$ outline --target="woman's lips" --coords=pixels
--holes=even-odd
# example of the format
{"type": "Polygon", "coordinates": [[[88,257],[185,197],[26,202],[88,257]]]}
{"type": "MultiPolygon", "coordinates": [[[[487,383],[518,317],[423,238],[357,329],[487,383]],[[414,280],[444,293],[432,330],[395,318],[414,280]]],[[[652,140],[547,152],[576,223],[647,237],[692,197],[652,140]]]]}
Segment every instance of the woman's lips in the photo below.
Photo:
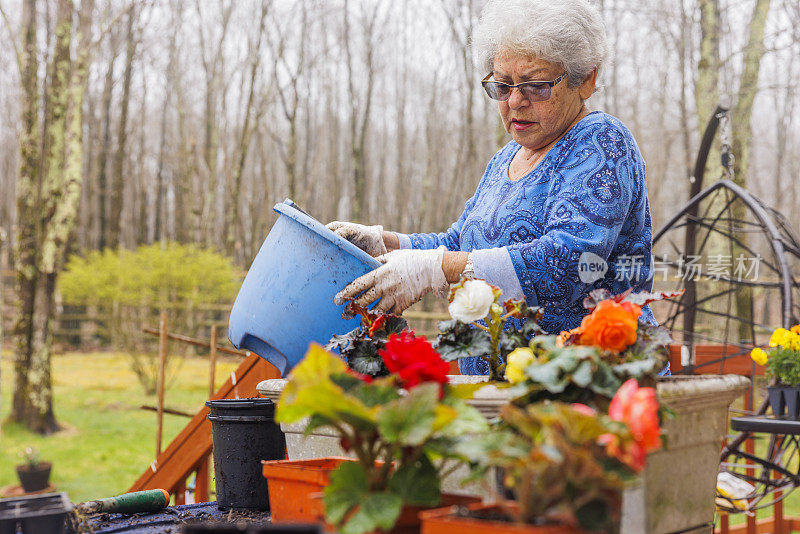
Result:
{"type": "Polygon", "coordinates": [[[522,131],[527,129],[534,125],[536,123],[528,121],[512,120],[512,127],[517,131],[522,131]]]}

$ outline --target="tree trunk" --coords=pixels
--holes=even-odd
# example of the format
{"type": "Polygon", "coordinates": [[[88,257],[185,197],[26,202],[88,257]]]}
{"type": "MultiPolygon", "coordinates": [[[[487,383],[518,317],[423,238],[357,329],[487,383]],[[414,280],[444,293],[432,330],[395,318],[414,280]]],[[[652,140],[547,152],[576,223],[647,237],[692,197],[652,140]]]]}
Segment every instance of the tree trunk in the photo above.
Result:
{"type": "Polygon", "coordinates": [[[49,77],[45,93],[49,105],[44,117],[44,150],[41,158],[35,158],[39,128],[37,122],[36,31],[35,0],[24,3],[23,20],[25,52],[22,67],[23,103],[20,180],[17,200],[19,209],[17,251],[17,294],[19,305],[15,328],[16,335],[15,384],[11,420],[22,423],[34,432],[48,434],[59,429],[53,410],[50,354],[52,333],[55,316],[54,292],[58,274],[63,266],[67,242],[76,222],[83,173],[82,110],[88,72],[90,31],[93,1],[84,0],[81,5],[80,27],[73,38],[73,0],[58,0],[54,53],[48,69],[49,77]],[[69,53],[74,41],[78,57],[73,61],[69,53]]]}
{"type": "Polygon", "coordinates": [[[251,47],[252,55],[250,62],[250,74],[247,101],[245,107],[243,124],[235,153],[235,165],[230,195],[231,199],[229,207],[226,211],[226,225],[227,229],[226,242],[226,250],[240,263],[243,259],[243,253],[242,240],[244,236],[244,227],[239,220],[239,206],[241,198],[242,177],[249,148],[251,143],[253,130],[260,117],[260,110],[255,112],[256,80],[260,65],[262,39],[265,29],[265,21],[269,4],[262,0],[260,21],[255,45],[251,47]]]}
{"type": "MultiPolygon", "coordinates": [[[[701,136],[710,116],[718,104],[719,96],[718,84],[720,64],[719,40],[720,32],[720,19],[719,0],[699,0],[701,34],[700,57],[697,67],[697,77],[695,81],[695,98],[698,121],[698,129],[701,136]]],[[[710,157],[708,161],[718,161],[710,157]]]]}
{"type": "Polygon", "coordinates": [[[107,210],[109,201],[107,167],[111,141],[111,116],[110,112],[112,97],[114,65],[116,57],[116,48],[108,64],[104,81],[104,86],[101,99],[102,117],[102,134],[101,147],[98,155],[97,200],[98,211],[97,220],[98,249],[102,250],[107,246],[108,224],[107,210]]]}
{"type": "Polygon", "coordinates": [[[135,4],[131,4],[127,18],[126,43],[126,55],[122,94],[120,102],[120,116],[117,137],[117,147],[113,160],[109,205],[109,213],[106,242],[107,247],[115,248],[120,245],[120,235],[123,207],[123,192],[125,188],[125,181],[123,176],[125,156],[127,144],[127,127],[133,64],[137,46],[136,35],[136,20],[137,16],[135,4]]]}
{"type": "MultiPolygon", "coordinates": [[[[756,0],[750,21],[749,35],[743,58],[742,71],[737,99],[731,119],[732,135],[732,150],[735,157],[734,164],[734,182],[746,189],[749,176],[749,154],[752,142],[751,119],[754,99],[758,91],[758,80],[761,60],[764,54],[764,35],[767,15],[770,7],[770,0],[756,0]]],[[[752,286],[743,286],[735,294],[737,316],[743,321],[739,323],[739,339],[754,342],[754,328],[748,323],[753,321],[753,297],[752,286]]],[[[732,206],[733,218],[740,220],[745,218],[745,206],[738,201],[732,206]]],[[[752,254],[748,252],[740,245],[734,242],[733,251],[733,262],[742,255],[748,257],[752,254]]],[[[748,234],[743,232],[736,232],[735,236],[745,247],[748,242],[748,234]]],[[[787,327],[791,325],[781,325],[787,327]]]]}

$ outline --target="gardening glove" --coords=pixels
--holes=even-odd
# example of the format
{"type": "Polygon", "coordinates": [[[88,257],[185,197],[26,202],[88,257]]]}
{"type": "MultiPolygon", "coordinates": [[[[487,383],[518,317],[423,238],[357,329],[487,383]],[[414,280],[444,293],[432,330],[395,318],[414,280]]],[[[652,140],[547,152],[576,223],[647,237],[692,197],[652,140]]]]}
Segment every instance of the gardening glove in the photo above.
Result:
{"type": "Polygon", "coordinates": [[[441,266],[445,248],[440,246],[438,249],[422,250],[403,249],[390,252],[377,258],[383,265],[352,282],[336,295],[334,301],[338,305],[343,304],[345,300],[353,298],[360,294],[354,301],[357,305],[365,307],[375,301],[380,300],[371,311],[375,312],[399,314],[432,290],[443,297],[450,288],[441,266]]]}
{"type": "Polygon", "coordinates": [[[332,231],[350,242],[373,257],[379,256],[388,252],[383,239],[383,227],[380,225],[367,226],[349,222],[333,221],[325,226],[332,231]]]}

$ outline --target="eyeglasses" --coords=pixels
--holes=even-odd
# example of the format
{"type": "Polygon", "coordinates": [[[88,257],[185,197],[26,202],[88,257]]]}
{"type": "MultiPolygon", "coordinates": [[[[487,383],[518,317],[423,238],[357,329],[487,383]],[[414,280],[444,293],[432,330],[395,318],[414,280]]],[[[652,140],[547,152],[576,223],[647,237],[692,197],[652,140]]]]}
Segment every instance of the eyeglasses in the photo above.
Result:
{"type": "Polygon", "coordinates": [[[531,102],[537,102],[549,100],[551,93],[551,89],[567,76],[567,72],[563,74],[551,81],[531,81],[513,85],[508,84],[501,82],[490,80],[493,73],[489,73],[481,82],[488,96],[494,100],[503,101],[507,101],[510,97],[513,89],[516,88],[520,91],[521,95],[531,102]]]}

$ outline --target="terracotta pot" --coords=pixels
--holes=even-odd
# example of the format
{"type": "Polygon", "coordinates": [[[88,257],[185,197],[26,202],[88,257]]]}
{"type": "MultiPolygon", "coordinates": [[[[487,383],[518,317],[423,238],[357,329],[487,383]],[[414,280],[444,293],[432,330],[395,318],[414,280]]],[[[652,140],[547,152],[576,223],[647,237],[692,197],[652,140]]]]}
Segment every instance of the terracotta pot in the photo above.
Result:
{"type": "Polygon", "coordinates": [[[456,515],[457,509],[452,506],[421,512],[420,517],[422,526],[420,534],[506,534],[510,533],[525,534],[585,534],[587,532],[577,527],[565,525],[548,525],[538,526],[511,522],[492,519],[481,519],[479,515],[490,515],[491,517],[504,516],[508,507],[514,507],[516,503],[508,503],[502,505],[496,504],[471,504],[466,508],[477,517],[461,517],[456,515]]]}
{"type": "MultiPolygon", "coordinates": [[[[324,516],[323,489],[330,483],[330,473],[338,467],[342,462],[355,460],[345,457],[326,457],[306,460],[291,460],[263,461],[262,472],[267,479],[271,513],[271,520],[276,523],[324,523],[327,531],[332,532],[336,529],[326,522],[324,516]]],[[[420,523],[418,515],[421,511],[430,509],[417,506],[406,506],[402,510],[396,525],[390,532],[395,534],[418,532],[420,523]]],[[[463,505],[480,502],[480,498],[471,496],[443,494],[441,506],[463,505]]]]}
{"type": "Polygon", "coordinates": [[[26,493],[30,493],[43,490],[48,487],[49,479],[52,466],[51,462],[40,462],[36,468],[32,468],[27,465],[22,465],[16,466],[16,471],[21,484],[26,493]]]}
{"type": "Polygon", "coordinates": [[[319,459],[262,461],[262,472],[267,481],[272,522],[306,522],[315,523],[324,521],[324,504],[322,500],[322,491],[330,482],[330,473],[345,461],[354,461],[350,458],[342,457],[327,457],[319,459]]]}

